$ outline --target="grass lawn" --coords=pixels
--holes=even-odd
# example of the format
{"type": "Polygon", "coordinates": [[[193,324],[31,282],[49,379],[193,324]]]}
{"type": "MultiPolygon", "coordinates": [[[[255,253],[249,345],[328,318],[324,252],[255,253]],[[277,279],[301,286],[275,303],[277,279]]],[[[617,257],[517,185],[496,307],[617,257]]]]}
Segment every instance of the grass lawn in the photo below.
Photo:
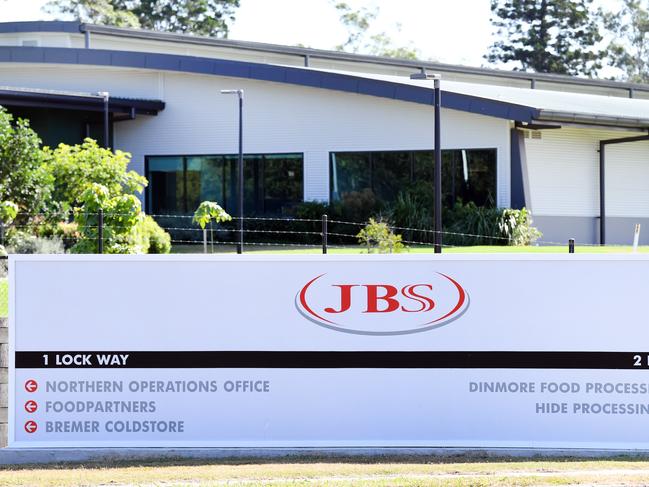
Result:
{"type": "MultiPolygon", "coordinates": [[[[564,246],[527,246],[523,247],[503,246],[481,246],[459,247],[443,247],[443,253],[568,253],[568,245],[564,246]]],[[[267,254],[321,254],[321,247],[283,246],[268,246],[244,245],[244,253],[267,254]]],[[[632,246],[593,246],[575,246],[575,253],[632,253],[632,246]]],[[[365,254],[365,250],[359,246],[350,246],[348,247],[329,247],[328,254],[365,254]]],[[[203,245],[177,245],[172,248],[172,253],[203,253],[203,245]]],[[[433,246],[414,246],[408,248],[406,253],[413,254],[433,254],[433,246]]],[[[235,246],[225,245],[215,245],[214,253],[224,254],[236,252],[235,246]]],[[[649,253],[649,246],[639,246],[638,253],[649,253]]],[[[208,254],[212,249],[208,247],[208,254]]]]}
{"type": "Polygon", "coordinates": [[[270,460],[248,459],[213,461],[172,460],[141,463],[124,463],[102,464],[4,467],[0,469],[0,486],[52,486],[109,485],[114,487],[128,485],[263,485],[284,486],[288,485],[367,486],[501,486],[520,485],[524,486],[549,485],[640,485],[649,483],[649,461],[625,458],[602,460],[554,459],[527,459],[445,458],[416,456],[418,457],[334,458],[319,457],[274,459],[270,460]]]}

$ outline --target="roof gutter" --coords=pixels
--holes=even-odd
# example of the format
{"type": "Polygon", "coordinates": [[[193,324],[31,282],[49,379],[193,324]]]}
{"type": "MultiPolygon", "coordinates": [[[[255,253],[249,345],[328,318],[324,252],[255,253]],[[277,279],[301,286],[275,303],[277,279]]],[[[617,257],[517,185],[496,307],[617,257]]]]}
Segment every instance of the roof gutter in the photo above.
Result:
{"type": "Polygon", "coordinates": [[[609,116],[594,114],[582,114],[574,112],[569,112],[549,110],[545,110],[541,109],[536,120],[540,122],[563,122],[588,125],[597,125],[613,127],[630,128],[640,128],[645,129],[649,128],[649,119],[643,118],[609,116]]]}

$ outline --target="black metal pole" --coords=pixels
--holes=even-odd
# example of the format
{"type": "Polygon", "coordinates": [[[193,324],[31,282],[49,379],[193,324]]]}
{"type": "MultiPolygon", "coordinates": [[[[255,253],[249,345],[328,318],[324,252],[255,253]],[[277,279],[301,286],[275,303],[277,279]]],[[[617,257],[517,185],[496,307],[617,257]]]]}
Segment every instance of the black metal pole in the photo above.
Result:
{"type": "Polygon", "coordinates": [[[104,245],[103,244],[103,234],[104,218],[103,209],[99,209],[98,214],[98,223],[97,221],[98,228],[97,239],[98,253],[103,254],[104,245]]]}
{"type": "Polygon", "coordinates": [[[442,253],[442,169],[441,146],[441,95],[440,80],[435,78],[434,83],[434,181],[435,202],[434,209],[434,228],[435,232],[434,245],[434,253],[442,253]]]}
{"type": "Polygon", "coordinates": [[[327,254],[327,241],[328,237],[327,232],[328,234],[327,222],[328,218],[326,214],[322,214],[322,252],[323,254],[327,254]]]}
{"type": "Polygon", "coordinates": [[[237,251],[238,254],[242,254],[243,252],[244,208],[244,178],[243,155],[243,126],[242,122],[243,112],[243,90],[238,90],[239,106],[239,154],[238,158],[239,170],[239,241],[237,251]]]}
{"type": "Polygon", "coordinates": [[[104,147],[107,148],[109,147],[109,92],[101,92],[104,100],[104,137],[104,147]]]}
{"type": "Polygon", "coordinates": [[[606,224],[605,220],[606,216],[605,203],[605,144],[600,141],[599,148],[599,185],[600,219],[600,245],[606,245],[606,224]]]}
{"type": "Polygon", "coordinates": [[[569,246],[569,253],[571,254],[575,253],[575,240],[574,238],[570,238],[568,248],[569,246]]]}

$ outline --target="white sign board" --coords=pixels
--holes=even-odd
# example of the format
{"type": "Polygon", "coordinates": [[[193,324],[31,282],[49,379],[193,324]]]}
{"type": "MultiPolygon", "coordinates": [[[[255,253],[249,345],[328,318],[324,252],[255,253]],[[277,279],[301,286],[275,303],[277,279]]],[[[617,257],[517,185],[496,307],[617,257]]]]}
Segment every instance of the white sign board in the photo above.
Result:
{"type": "Polygon", "coordinates": [[[647,284],[649,258],[638,255],[509,255],[345,256],[14,256],[10,260],[10,447],[200,446],[261,447],[413,446],[601,448],[618,449],[649,448],[646,426],[649,416],[649,321],[647,317],[647,284]]]}

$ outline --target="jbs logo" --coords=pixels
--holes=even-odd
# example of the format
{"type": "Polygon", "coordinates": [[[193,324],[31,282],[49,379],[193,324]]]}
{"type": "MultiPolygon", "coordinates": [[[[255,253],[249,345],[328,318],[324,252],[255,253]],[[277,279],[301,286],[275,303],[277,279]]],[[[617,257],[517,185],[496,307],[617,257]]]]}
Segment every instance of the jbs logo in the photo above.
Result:
{"type": "Polygon", "coordinates": [[[468,294],[456,280],[446,274],[432,273],[425,281],[415,282],[341,282],[333,276],[322,274],[308,281],[296,295],[296,306],[304,317],[321,326],[342,332],[369,335],[394,335],[421,332],[445,325],[461,316],[468,309],[469,299],[468,294]]]}

